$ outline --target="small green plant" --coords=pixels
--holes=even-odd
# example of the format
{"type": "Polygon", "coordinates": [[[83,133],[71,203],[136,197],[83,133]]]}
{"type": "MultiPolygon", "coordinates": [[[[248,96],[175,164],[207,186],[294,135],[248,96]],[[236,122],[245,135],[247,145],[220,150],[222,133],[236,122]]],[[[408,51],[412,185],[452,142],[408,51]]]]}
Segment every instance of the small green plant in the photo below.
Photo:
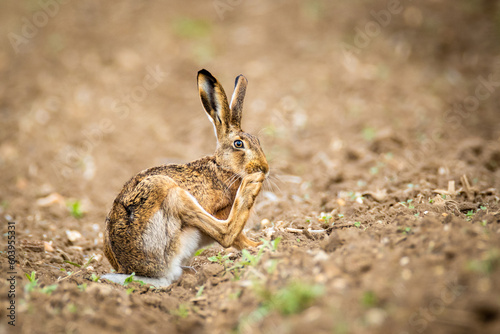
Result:
{"type": "Polygon", "coordinates": [[[265,289],[257,288],[257,293],[262,299],[262,305],[259,310],[261,314],[267,314],[271,311],[275,310],[279,312],[283,315],[287,315],[296,314],[301,312],[312,305],[317,298],[323,294],[325,288],[321,285],[312,285],[301,282],[293,282],[276,292],[265,289]]]}
{"type": "Polygon", "coordinates": [[[405,202],[401,202],[399,203],[406,207],[410,209],[414,209],[415,208],[413,204],[412,205],[413,199],[409,199],[405,202]]]}
{"type": "Polygon", "coordinates": [[[410,234],[411,232],[411,227],[407,227],[403,230],[403,234],[410,234]]]}
{"type": "Polygon", "coordinates": [[[60,271],[64,272],[67,276],[65,277],[68,277],[72,275],[74,273],[71,271],[69,271],[64,268],[60,268],[60,271]]]}
{"type": "Polygon", "coordinates": [[[202,254],[206,249],[206,247],[204,248],[198,249],[194,254],[194,256],[198,256],[202,254]]]}
{"type": "Polygon", "coordinates": [[[81,269],[84,269],[88,267],[93,259],[94,259],[94,256],[91,256],[87,261],[87,262],[82,265],[78,264],[79,263],[72,262],[68,260],[64,261],[64,262],[74,266],[81,269]]]}
{"type": "Polygon", "coordinates": [[[26,294],[34,290],[38,287],[38,279],[36,279],[36,272],[32,270],[31,274],[25,273],[25,276],[28,278],[29,282],[25,287],[26,294]]]}
{"type": "Polygon", "coordinates": [[[488,222],[487,220],[482,220],[481,223],[482,226],[487,226],[488,222]]]}
{"type": "Polygon", "coordinates": [[[99,276],[94,273],[92,273],[91,278],[93,282],[98,282],[100,278],[100,276],[99,276]]]}
{"type": "Polygon", "coordinates": [[[359,222],[355,222],[354,225],[355,227],[360,228],[361,226],[361,222],[357,221],[359,222]]]}
{"type": "Polygon", "coordinates": [[[68,201],[67,204],[68,209],[71,215],[76,218],[79,219],[83,217],[83,212],[81,204],[82,203],[78,200],[74,200],[72,201],[68,201]]]}
{"type": "Polygon", "coordinates": [[[377,302],[377,298],[374,292],[372,291],[367,291],[363,293],[361,300],[361,304],[365,307],[370,308],[376,306],[377,302]]]}
{"type": "Polygon", "coordinates": [[[68,304],[67,308],[70,313],[74,313],[74,314],[78,312],[78,308],[77,307],[74,303],[69,303],[71,304],[68,304]]]}
{"type": "Polygon", "coordinates": [[[239,280],[242,272],[245,267],[250,266],[256,266],[260,262],[265,250],[269,250],[269,251],[273,252],[277,251],[278,247],[282,238],[279,237],[271,241],[266,240],[262,238],[260,240],[264,243],[260,247],[256,255],[251,254],[247,249],[242,249],[242,256],[241,260],[236,263],[231,267],[226,269],[226,271],[232,271],[234,276],[234,280],[239,280]]]}
{"type": "Polygon", "coordinates": [[[237,300],[241,295],[242,294],[242,290],[236,290],[238,291],[234,292],[229,295],[229,299],[233,300],[237,300]]]}
{"type": "Polygon", "coordinates": [[[56,284],[45,286],[41,289],[38,284],[39,284],[38,279],[36,279],[36,272],[32,270],[31,274],[25,273],[25,276],[29,279],[29,283],[25,285],[25,293],[29,293],[33,291],[38,290],[42,293],[50,295],[51,293],[57,289],[58,285],[56,284]]]}
{"type": "Polygon", "coordinates": [[[78,287],[80,291],[84,292],[87,288],[87,283],[82,283],[84,284],[79,284],[78,287]]]}
{"type": "Polygon", "coordinates": [[[229,255],[222,255],[220,251],[216,256],[214,256],[208,257],[208,260],[212,262],[222,265],[226,270],[228,265],[233,263],[233,261],[229,259],[229,255]]]}
{"type": "Polygon", "coordinates": [[[491,249],[486,255],[484,259],[478,260],[472,260],[467,263],[467,269],[471,271],[482,273],[488,275],[494,272],[494,270],[500,266],[500,251],[497,249],[491,249]]]}
{"type": "Polygon", "coordinates": [[[94,256],[92,256],[82,265],[79,264],[68,260],[64,261],[64,262],[76,267],[80,269],[76,272],[68,271],[64,268],[60,268],[61,271],[66,273],[67,275],[64,279],[65,279],[76,273],[78,273],[84,270],[89,266],[91,262],[94,258],[94,256]]]}
{"type": "Polygon", "coordinates": [[[480,206],[480,210],[485,211],[487,211],[487,207],[485,206],[480,206]]]}
{"type": "Polygon", "coordinates": [[[367,141],[372,141],[376,136],[376,131],[375,129],[370,127],[367,127],[362,130],[362,134],[363,138],[367,141]]]}
{"type": "Polygon", "coordinates": [[[258,252],[255,256],[250,253],[247,249],[243,249],[242,252],[242,260],[238,263],[245,266],[249,265],[250,266],[256,266],[259,262],[263,252],[262,253],[263,247],[261,247],[258,252]]]}
{"type": "Polygon", "coordinates": [[[45,294],[50,295],[57,289],[58,285],[56,284],[51,284],[53,285],[44,286],[40,291],[45,294]]]}
{"type": "Polygon", "coordinates": [[[198,286],[198,290],[196,294],[196,297],[200,297],[203,293],[204,289],[205,286],[203,285],[199,287],[198,286]]]}
{"type": "Polygon", "coordinates": [[[279,245],[282,239],[283,238],[279,237],[271,241],[270,242],[262,238],[260,239],[263,243],[263,248],[266,248],[272,251],[272,252],[277,251],[279,245]]]}
{"type": "Polygon", "coordinates": [[[341,218],[339,219],[344,218],[344,214],[338,214],[338,217],[341,218]]]}
{"type": "Polygon", "coordinates": [[[420,213],[418,212],[413,215],[418,218],[420,213]]]}
{"type": "Polygon", "coordinates": [[[134,279],[135,275],[135,273],[134,271],[131,275],[126,278],[124,282],[124,286],[126,286],[131,283],[134,282],[138,282],[142,287],[145,283],[144,282],[140,280],[136,280],[134,279]]]}
{"type": "Polygon", "coordinates": [[[466,214],[467,220],[470,221],[473,217],[475,213],[474,210],[469,210],[466,214]]]}
{"type": "Polygon", "coordinates": [[[446,194],[443,194],[441,195],[442,199],[446,199],[446,194]]]}
{"type": "Polygon", "coordinates": [[[333,225],[333,217],[329,214],[322,212],[321,213],[319,217],[318,216],[318,221],[322,223],[323,225],[328,226],[329,226],[331,222],[333,225]]]}
{"type": "Polygon", "coordinates": [[[432,204],[434,203],[434,199],[430,198],[429,199],[429,203],[432,204]]]}
{"type": "Polygon", "coordinates": [[[182,304],[179,305],[177,309],[171,311],[171,314],[177,316],[181,318],[185,318],[189,316],[189,308],[187,304],[182,303],[182,304]]]}

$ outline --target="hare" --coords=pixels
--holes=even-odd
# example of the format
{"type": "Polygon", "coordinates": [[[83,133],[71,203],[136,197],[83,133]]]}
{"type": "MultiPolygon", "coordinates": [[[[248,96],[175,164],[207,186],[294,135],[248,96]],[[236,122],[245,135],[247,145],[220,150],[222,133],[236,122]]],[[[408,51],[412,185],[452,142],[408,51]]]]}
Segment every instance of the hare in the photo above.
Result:
{"type": "Polygon", "coordinates": [[[133,271],[138,279],[158,287],[168,286],[182,275],[182,265],[198,249],[215,241],[226,248],[232,246],[238,249],[260,245],[244,236],[243,230],[256,197],[259,193],[263,182],[269,173],[269,167],[258,138],[242,131],[241,122],[243,103],[248,80],[242,75],[236,77],[234,93],[229,104],[222,86],[207,70],[200,70],[197,77],[199,92],[202,104],[214,126],[217,139],[215,154],[184,164],[163,165],[142,171],[127,182],[116,198],[106,220],[106,228],[104,238],[104,253],[116,272],[101,277],[122,284],[133,271]]]}

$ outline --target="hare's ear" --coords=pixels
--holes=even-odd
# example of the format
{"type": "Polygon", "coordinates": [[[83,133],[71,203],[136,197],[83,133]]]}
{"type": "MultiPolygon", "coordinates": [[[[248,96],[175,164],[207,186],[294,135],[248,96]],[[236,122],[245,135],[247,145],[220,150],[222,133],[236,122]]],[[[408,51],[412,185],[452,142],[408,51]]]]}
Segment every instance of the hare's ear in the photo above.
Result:
{"type": "Polygon", "coordinates": [[[243,106],[244,99],[248,82],[246,78],[242,74],[235,78],[235,86],[230,105],[231,115],[231,125],[239,129],[241,128],[241,121],[243,106]]]}
{"type": "Polygon", "coordinates": [[[198,85],[200,97],[204,108],[213,124],[215,128],[217,138],[221,138],[225,134],[226,134],[230,124],[230,113],[229,106],[226,95],[222,87],[215,77],[212,76],[211,73],[203,69],[198,72],[198,85]]]}

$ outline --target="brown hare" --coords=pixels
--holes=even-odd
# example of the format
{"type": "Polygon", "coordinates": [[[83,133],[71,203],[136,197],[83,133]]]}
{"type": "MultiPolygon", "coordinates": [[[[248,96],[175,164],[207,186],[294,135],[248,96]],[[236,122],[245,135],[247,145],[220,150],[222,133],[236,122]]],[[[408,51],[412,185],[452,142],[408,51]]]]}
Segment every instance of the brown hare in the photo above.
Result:
{"type": "Polygon", "coordinates": [[[215,241],[225,247],[233,246],[238,249],[260,245],[244,236],[243,230],[256,197],[259,193],[263,182],[269,173],[269,165],[256,137],[242,131],[241,126],[242,109],[247,83],[246,78],[241,75],[236,78],[235,87],[230,104],[220,83],[206,70],[198,71],[198,87],[203,106],[214,126],[217,139],[215,154],[184,164],[172,164],[155,167],[142,171],[127,182],[116,198],[106,220],[106,229],[104,239],[104,252],[116,273],[107,274],[101,277],[122,284],[131,273],[135,272],[138,279],[158,287],[169,285],[183,274],[181,265],[198,249],[215,241]]]}

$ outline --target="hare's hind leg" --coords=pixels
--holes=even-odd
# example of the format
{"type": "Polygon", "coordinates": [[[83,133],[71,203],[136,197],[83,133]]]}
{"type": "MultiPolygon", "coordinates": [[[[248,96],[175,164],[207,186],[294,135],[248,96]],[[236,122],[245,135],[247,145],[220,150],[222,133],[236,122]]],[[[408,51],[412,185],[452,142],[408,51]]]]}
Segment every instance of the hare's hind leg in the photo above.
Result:
{"type": "Polygon", "coordinates": [[[216,241],[224,247],[230,247],[241,233],[248,218],[255,199],[259,192],[265,175],[261,173],[256,173],[246,176],[243,180],[237,193],[229,217],[225,220],[219,220],[208,213],[201,207],[194,197],[184,190],[178,187],[170,190],[165,199],[164,208],[170,211],[172,215],[178,216],[184,225],[195,227],[216,241]]]}

